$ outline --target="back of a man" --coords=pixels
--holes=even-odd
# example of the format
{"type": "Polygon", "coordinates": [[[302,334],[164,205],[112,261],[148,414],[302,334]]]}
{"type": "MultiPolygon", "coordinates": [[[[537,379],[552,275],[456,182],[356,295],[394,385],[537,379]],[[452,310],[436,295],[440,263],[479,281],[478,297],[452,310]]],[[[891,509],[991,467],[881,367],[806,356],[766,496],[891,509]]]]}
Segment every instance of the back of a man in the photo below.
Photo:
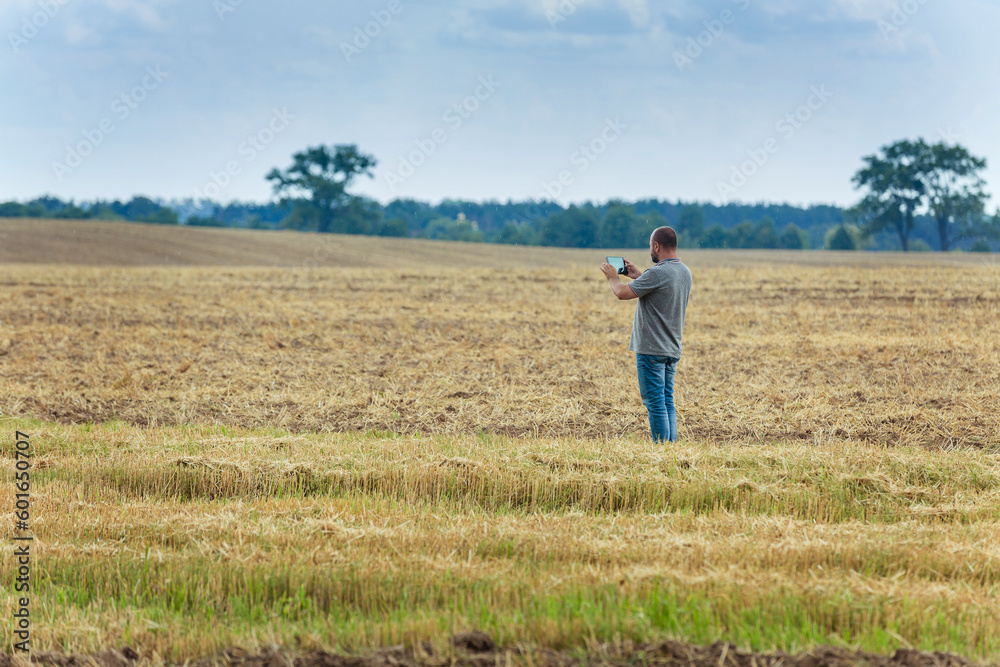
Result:
{"type": "Polygon", "coordinates": [[[681,343],[686,309],[693,281],[690,269],[677,258],[662,260],[644,272],[634,281],[628,285],[638,297],[629,347],[630,351],[640,354],[659,356],[668,356],[679,359],[682,351],[681,343]]]}
{"type": "Polygon", "coordinates": [[[676,366],[681,356],[684,319],[693,281],[690,270],[677,258],[676,233],[670,227],[661,227],[653,232],[650,239],[650,253],[655,265],[642,273],[632,264],[626,261],[627,275],[635,279],[628,285],[621,284],[616,270],[605,263],[602,268],[619,300],[638,299],[630,341],[629,349],[636,354],[637,372],[641,397],[648,413],[651,435],[655,441],[677,441],[677,426],[673,389],[676,366]]]}

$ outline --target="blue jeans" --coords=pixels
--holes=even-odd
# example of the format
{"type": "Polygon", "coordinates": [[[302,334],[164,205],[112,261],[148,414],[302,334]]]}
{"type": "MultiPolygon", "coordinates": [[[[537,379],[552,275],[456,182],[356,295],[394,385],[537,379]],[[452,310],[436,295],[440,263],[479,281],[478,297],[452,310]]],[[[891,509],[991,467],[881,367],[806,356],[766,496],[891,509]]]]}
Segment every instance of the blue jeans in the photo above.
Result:
{"type": "Polygon", "coordinates": [[[661,442],[665,440],[672,442],[677,440],[677,427],[676,414],[673,396],[673,382],[678,359],[672,357],[637,354],[637,368],[640,391],[643,403],[647,410],[651,434],[654,441],[661,442]]]}

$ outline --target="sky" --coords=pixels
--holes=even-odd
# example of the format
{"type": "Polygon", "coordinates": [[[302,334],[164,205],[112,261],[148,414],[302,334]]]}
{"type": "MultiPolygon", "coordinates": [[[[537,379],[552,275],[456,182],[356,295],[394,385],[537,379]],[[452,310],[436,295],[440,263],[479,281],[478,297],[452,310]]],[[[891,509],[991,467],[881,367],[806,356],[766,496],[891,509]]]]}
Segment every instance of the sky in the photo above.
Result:
{"type": "Polygon", "coordinates": [[[554,199],[564,203],[653,197],[667,200],[850,205],[860,197],[850,182],[865,156],[900,138],[957,142],[988,161],[987,184],[1000,200],[1000,49],[994,33],[1000,22],[1000,0],[460,0],[40,0],[0,0],[0,87],[7,102],[0,107],[0,200],[25,200],[44,194],[85,201],[133,197],[266,201],[274,197],[265,174],[290,165],[292,154],[314,145],[354,144],[378,161],[372,176],[356,179],[352,191],[379,199],[554,199]]]}

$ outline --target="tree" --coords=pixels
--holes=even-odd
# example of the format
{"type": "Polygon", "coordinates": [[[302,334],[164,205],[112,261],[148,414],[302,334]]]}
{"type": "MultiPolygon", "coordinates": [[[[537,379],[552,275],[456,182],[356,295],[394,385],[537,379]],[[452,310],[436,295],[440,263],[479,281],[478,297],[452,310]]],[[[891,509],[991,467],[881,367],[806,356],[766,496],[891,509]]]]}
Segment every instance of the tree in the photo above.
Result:
{"type": "Polygon", "coordinates": [[[442,217],[434,220],[429,223],[422,236],[429,239],[471,242],[483,242],[483,233],[477,229],[472,222],[464,219],[459,220],[442,217]]]}
{"type": "Polygon", "coordinates": [[[26,207],[21,203],[14,201],[10,201],[8,202],[0,203],[0,217],[24,217],[26,214],[26,207]]]}
{"type": "Polygon", "coordinates": [[[370,202],[348,194],[347,189],[356,177],[362,175],[373,177],[371,170],[377,163],[375,157],[359,152],[355,144],[330,146],[319,145],[294,154],[292,166],[283,171],[274,168],[265,178],[273,183],[274,194],[283,195],[281,204],[293,203],[293,209],[285,225],[300,229],[314,229],[320,232],[369,233],[378,219],[370,202]]]}
{"type": "Polygon", "coordinates": [[[827,239],[825,246],[827,250],[848,251],[858,250],[855,238],[850,232],[846,224],[842,224],[833,228],[828,232],[827,239]]]}
{"type": "MultiPolygon", "coordinates": [[[[627,247],[644,248],[648,247],[650,237],[654,230],[660,227],[668,225],[668,221],[662,214],[655,210],[652,210],[645,214],[637,216],[633,229],[633,238],[631,244],[627,247]]],[[[679,244],[683,237],[679,236],[679,244]]]]}
{"type": "Polygon", "coordinates": [[[134,221],[161,224],[170,224],[174,225],[179,224],[179,215],[174,211],[166,207],[159,207],[156,211],[136,217],[134,221]]]}
{"type": "Polygon", "coordinates": [[[381,228],[383,214],[381,205],[375,200],[362,196],[348,196],[346,204],[339,209],[334,226],[331,230],[336,233],[353,234],[375,234],[381,228]]]}
{"type": "Polygon", "coordinates": [[[124,217],[128,220],[133,221],[150,221],[158,215],[162,207],[150,198],[143,196],[135,196],[123,206],[124,217]]]}
{"type": "Polygon", "coordinates": [[[575,233],[570,247],[589,248],[599,247],[600,220],[595,209],[576,209],[573,222],[570,228],[575,228],[575,233]]]}
{"type": "Polygon", "coordinates": [[[699,243],[699,247],[707,249],[719,249],[727,247],[727,232],[725,228],[718,224],[714,224],[706,230],[699,243]]]}
{"type": "Polygon", "coordinates": [[[116,211],[110,206],[110,205],[99,202],[91,205],[89,213],[91,218],[101,220],[125,220],[124,215],[116,211]]]}
{"type": "Polygon", "coordinates": [[[992,218],[983,217],[977,227],[972,230],[974,235],[983,240],[991,240],[1000,241],[1000,209],[998,209],[992,218]]]}
{"type": "Polygon", "coordinates": [[[27,202],[24,209],[25,213],[25,217],[34,218],[41,218],[48,217],[51,212],[45,205],[36,200],[35,201],[27,202]]]}
{"type": "Polygon", "coordinates": [[[941,251],[948,251],[956,236],[961,237],[967,236],[972,226],[984,215],[987,195],[983,190],[985,183],[979,173],[986,168],[986,160],[974,156],[965,148],[957,144],[951,146],[942,141],[931,146],[920,140],[917,144],[922,152],[920,163],[919,176],[923,183],[929,211],[936,221],[941,251]]]}
{"type": "Polygon", "coordinates": [[[406,222],[403,218],[397,217],[384,222],[379,228],[377,234],[386,237],[409,237],[409,230],[406,222]]]}
{"type": "Polygon", "coordinates": [[[864,230],[868,235],[887,229],[894,230],[899,236],[903,251],[908,250],[909,238],[915,224],[915,216],[925,194],[925,185],[921,177],[925,159],[924,143],[903,140],[881,148],[879,154],[863,157],[865,165],[851,179],[857,189],[866,188],[867,192],[862,200],[854,209],[853,215],[865,221],[864,230]]]}
{"type": "Polygon", "coordinates": [[[991,218],[984,215],[980,215],[973,221],[968,222],[964,227],[964,237],[976,239],[973,244],[978,246],[976,247],[989,246],[992,241],[1000,241],[1000,209],[991,218]]]}
{"type": "Polygon", "coordinates": [[[808,235],[795,224],[788,224],[782,232],[779,238],[779,248],[793,250],[803,250],[809,247],[808,235]]]}
{"type": "Polygon", "coordinates": [[[752,239],[748,247],[768,249],[774,249],[779,247],[780,241],[776,228],[774,220],[768,216],[765,216],[755,225],[752,239]]]}
{"type": "Polygon", "coordinates": [[[64,208],[66,204],[58,198],[48,195],[44,195],[27,203],[27,207],[29,211],[29,217],[54,217],[54,214],[64,208]]]}
{"type": "Polygon", "coordinates": [[[384,209],[384,216],[390,219],[401,218],[406,222],[410,234],[419,234],[424,230],[429,222],[437,217],[434,209],[430,204],[411,199],[397,199],[390,202],[384,209]]]}
{"type": "Polygon", "coordinates": [[[90,217],[90,215],[87,211],[72,203],[71,203],[52,214],[52,217],[58,219],[86,219],[90,217]]]}
{"type": "Polygon", "coordinates": [[[528,223],[521,223],[511,220],[507,220],[504,224],[495,239],[496,243],[515,245],[532,245],[535,243],[536,235],[534,231],[528,223]]]}
{"type": "Polygon", "coordinates": [[[725,246],[729,248],[740,249],[750,248],[753,240],[755,228],[753,223],[749,220],[745,220],[727,232],[725,246]]]}
{"type": "Polygon", "coordinates": [[[592,248],[597,246],[600,221],[594,208],[571,205],[568,209],[551,215],[540,225],[540,240],[542,245],[566,247],[592,248]]]}
{"type": "Polygon", "coordinates": [[[692,245],[696,244],[705,232],[705,225],[706,217],[704,211],[701,206],[690,204],[684,206],[678,215],[677,231],[685,235],[692,245]]]}
{"type": "Polygon", "coordinates": [[[611,202],[606,211],[602,225],[601,241],[604,246],[612,248],[623,248],[634,247],[635,231],[638,221],[632,207],[620,202],[611,202]]]}

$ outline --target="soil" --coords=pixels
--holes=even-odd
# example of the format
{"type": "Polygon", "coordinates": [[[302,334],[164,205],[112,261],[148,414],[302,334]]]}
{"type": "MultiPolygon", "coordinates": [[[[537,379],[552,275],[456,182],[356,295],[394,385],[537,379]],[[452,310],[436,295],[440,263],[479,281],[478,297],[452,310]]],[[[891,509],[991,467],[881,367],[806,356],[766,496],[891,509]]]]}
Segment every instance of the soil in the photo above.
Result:
{"type": "MultiPolygon", "coordinates": [[[[528,650],[518,647],[500,647],[485,633],[474,631],[453,636],[450,641],[455,651],[448,655],[436,655],[428,642],[407,650],[401,646],[389,647],[358,656],[343,655],[320,652],[297,654],[275,651],[252,654],[237,648],[227,650],[218,655],[184,663],[189,667],[441,667],[495,667],[501,665],[527,665],[531,667],[562,667],[648,665],[679,667],[852,667],[856,665],[870,667],[977,667],[981,664],[950,653],[900,649],[888,656],[823,646],[802,654],[745,652],[721,641],[702,647],[673,641],[627,646],[603,645],[586,654],[542,648],[528,650]]],[[[120,650],[110,649],[91,655],[65,655],[48,652],[32,653],[32,664],[59,667],[134,667],[142,658],[136,650],[126,646],[120,650]]],[[[9,655],[0,655],[0,667],[13,667],[24,662],[9,655]]]]}

